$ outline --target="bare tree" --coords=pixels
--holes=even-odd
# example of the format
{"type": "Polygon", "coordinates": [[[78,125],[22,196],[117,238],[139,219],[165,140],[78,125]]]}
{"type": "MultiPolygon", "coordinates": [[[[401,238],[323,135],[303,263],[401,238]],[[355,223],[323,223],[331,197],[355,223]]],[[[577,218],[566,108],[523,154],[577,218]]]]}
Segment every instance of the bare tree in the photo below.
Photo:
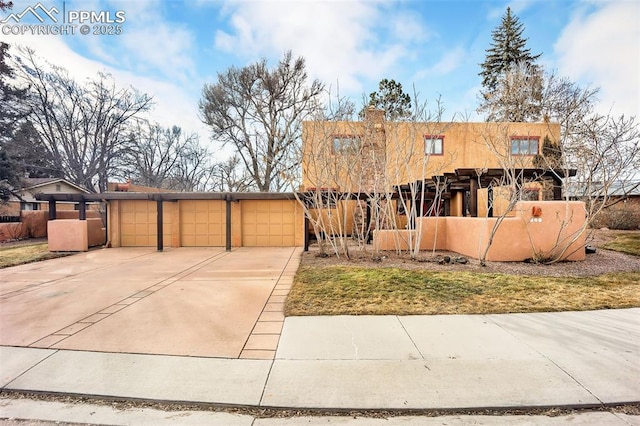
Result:
{"type": "Polygon", "coordinates": [[[92,191],[106,191],[107,181],[116,159],[122,155],[127,146],[127,131],[132,119],[149,109],[151,104],[151,98],[132,88],[126,89],[118,88],[110,75],[102,73],[82,84],[74,80],[64,68],[39,61],[32,49],[21,48],[15,58],[16,77],[25,86],[29,88],[28,95],[25,101],[31,112],[29,118],[52,159],[71,181],[92,191]]]}
{"type": "Polygon", "coordinates": [[[283,176],[289,176],[300,165],[296,161],[297,146],[300,142],[302,120],[309,117],[318,104],[317,100],[323,89],[323,85],[316,79],[308,86],[305,62],[302,57],[294,59],[290,51],[286,52],[276,68],[269,70],[266,60],[241,68],[232,67],[218,75],[218,83],[205,85],[199,105],[202,121],[210,127],[214,138],[224,145],[231,145],[239,156],[251,177],[256,188],[260,191],[281,191],[290,181],[283,176]]]}
{"type": "Polygon", "coordinates": [[[563,170],[576,169],[576,176],[566,182],[568,189],[564,196],[584,200],[587,204],[589,222],[597,214],[622,198],[610,199],[611,190],[614,186],[622,191],[618,195],[624,196],[636,188],[640,166],[640,132],[635,117],[605,115],[595,112],[598,90],[590,87],[583,88],[564,77],[560,77],[553,72],[546,75],[542,101],[543,120],[561,123],[561,138],[557,143],[561,152],[560,166],[563,170]]]}
{"type": "Polygon", "coordinates": [[[137,125],[129,132],[129,148],[119,162],[123,170],[122,173],[133,180],[136,184],[174,190],[192,191],[203,185],[210,168],[208,151],[200,145],[198,137],[195,133],[185,134],[180,127],[174,126],[165,128],[157,123],[152,123],[142,120],[137,120],[137,125]]]}
{"type": "Polygon", "coordinates": [[[211,190],[221,192],[245,192],[251,190],[251,180],[242,166],[240,156],[234,155],[224,161],[214,164],[209,175],[209,181],[208,186],[211,190]]]}

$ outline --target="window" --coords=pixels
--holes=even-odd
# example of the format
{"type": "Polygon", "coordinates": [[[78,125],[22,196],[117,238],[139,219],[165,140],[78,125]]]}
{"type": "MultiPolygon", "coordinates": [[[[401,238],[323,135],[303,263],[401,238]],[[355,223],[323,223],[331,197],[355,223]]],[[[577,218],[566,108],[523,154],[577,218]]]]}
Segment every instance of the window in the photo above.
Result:
{"type": "Polygon", "coordinates": [[[324,189],[309,188],[308,192],[304,196],[304,201],[307,208],[314,209],[335,209],[337,206],[337,201],[339,197],[339,193],[335,190],[331,189],[324,189]]]}
{"type": "Polygon", "coordinates": [[[361,137],[352,135],[337,135],[333,137],[333,150],[334,154],[338,154],[349,155],[359,154],[361,146],[361,137]]]}
{"type": "Polygon", "coordinates": [[[56,190],[56,192],[61,192],[61,186],[60,184],[56,184],[55,186],[56,190]]]}
{"type": "Polygon", "coordinates": [[[443,155],[444,136],[440,135],[424,135],[425,147],[425,155],[443,155]]]}
{"type": "Polygon", "coordinates": [[[538,155],[539,137],[535,136],[531,137],[516,137],[511,137],[511,155],[538,155]]]}

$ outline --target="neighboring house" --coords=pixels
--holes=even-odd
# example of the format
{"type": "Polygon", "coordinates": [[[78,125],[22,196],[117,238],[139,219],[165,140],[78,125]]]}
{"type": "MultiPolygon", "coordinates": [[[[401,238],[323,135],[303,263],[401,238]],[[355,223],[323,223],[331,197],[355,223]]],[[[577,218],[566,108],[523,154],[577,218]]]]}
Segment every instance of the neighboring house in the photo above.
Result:
{"type": "Polygon", "coordinates": [[[594,182],[590,184],[579,182],[570,182],[567,186],[567,191],[570,199],[581,200],[597,199],[600,200],[607,198],[607,204],[622,202],[630,202],[640,205],[640,180],[629,180],[627,181],[614,181],[606,185],[601,182],[594,182]]]}
{"type": "MultiPolygon", "coordinates": [[[[54,194],[58,193],[65,194],[87,194],[89,191],[63,178],[22,178],[22,187],[12,190],[12,195],[6,204],[0,204],[0,214],[5,215],[18,216],[22,210],[44,210],[48,209],[48,203],[40,201],[35,198],[36,194],[54,194]]],[[[64,209],[73,209],[74,203],[67,203],[59,202],[59,208],[64,209]]]]}
{"type": "Polygon", "coordinates": [[[542,155],[544,144],[556,145],[560,139],[560,126],[556,123],[447,123],[385,122],[384,111],[368,109],[364,121],[353,122],[339,121],[310,121],[303,124],[302,192],[343,194],[341,198],[358,199],[390,196],[395,201],[397,214],[402,215],[413,206],[420,216],[493,216],[504,211],[510,198],[525,200],[561,199],[563,171],[553,170],[554,159],[546,159],[542,155]]]}

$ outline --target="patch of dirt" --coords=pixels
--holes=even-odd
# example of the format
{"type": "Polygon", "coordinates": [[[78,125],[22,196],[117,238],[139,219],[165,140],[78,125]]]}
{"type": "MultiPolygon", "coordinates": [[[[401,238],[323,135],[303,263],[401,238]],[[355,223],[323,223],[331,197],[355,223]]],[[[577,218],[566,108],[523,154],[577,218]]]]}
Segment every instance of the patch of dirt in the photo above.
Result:
{"type": "Polygon", "coordinates": [[[148,408],[165,411],[196,411],[223,412],[241,415],[248,415],[258,418],[331,417],[348,416],[352,418],[376,418],[387,419],[400,416],[431,417],[450,415],[474,415],[497,416],[530,415],[543,415],[551,417],[565,416],[593,412],[603,412],[618,413],[636,416],[640,415],[640,407],[638,403],[625,403],[594,406],[588,405],[573,408],[552,406],[535,408],[531,407],[524,408],[450,409],[398,410],[388,409],[351,410],[329,409],[300,409],[255,407],[247,406],[232,407],[205,403],[185,403],[130,399],[67,395],[3,390],[0,394],[0,403],[4,400],[13,400],[26,399],[36,401],[48,401],[59,402],[71,405],[81,405],[90,404],[108,406],[114,409],[124,411],[132,409],[148,408]]]}
{"type": "Polygon", "coordinates": [[[565,276],[583,277],[620,272],[635,272],[640,271],[640,257],[603,249],[602,245],[614,239],[620,233],[636,232],[640,231],[615,231],[602,229],[600,230],[591,230],[587,238],[586,244],[597,248],[595,254],[587,254],[585,261],[567,262],[559,262],[551,264],[539,264],[523,262],[486,262],[486,266],[482,266],[479,260],[465,257],[467,264],[459,263],[460,255],[456,253],[440,251],[434,252],[422,251],[416,259],[411,259],[409,255],[405,253],[399,255],[394,252],[384,252],[374,253],[371,246],[367,247],[365,251],[358,250],[355,246],[350,254],[350,259],[333,255],[324,257],[320,255],[317,246],[311,246],[309,252],[303,253],[301,265],[306,266],[354,266],[370,268],[393,267],[415,270],[454,271],[460,271],[486,273],[501,273],[517,275],[550,276],[560,277],[565,276]],[[447,256],[450,262],[445,262],[447,256]]]}

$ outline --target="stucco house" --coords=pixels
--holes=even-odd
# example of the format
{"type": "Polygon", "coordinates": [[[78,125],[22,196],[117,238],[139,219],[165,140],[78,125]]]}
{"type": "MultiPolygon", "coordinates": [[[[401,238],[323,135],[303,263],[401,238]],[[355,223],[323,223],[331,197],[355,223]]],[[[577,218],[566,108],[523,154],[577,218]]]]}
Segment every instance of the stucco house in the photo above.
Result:
{"type": "MultiPolygon", "coordinates": [[[[50,231],[62,235],[86,232],[86,224],[81,223],[86,203],[99,200],[107,205],[107,244],[112,247],[143,246],[171,247],[192,246],[221,246],[227,249],[244,246],[308,246],[317,218],[327,218],[332,227],[326,234],[351,235],[364,228],[371,232],[373,245],[383,250],[393,250],[410,243],[413,234],[420,234],[420,247],[452,250],[478,258],[477,246],[483,244],[497,216],[507,215],[487,260],[523,260],[531,256],[531,250],[545,250],[547,241],[557,241],[556,230],[573,233],[584,221],[578,203],[568,209],[563,200],[541,208],[542,199],[562,199],[563,170],[553,169],[553,159],[541,154],[560,139],[560,125],[552,123],[441,123],[386,122],[383,111],[368,110],[363,121],[309,121],[303,123],[300,189],[293,193],[227,193],[145,192],[129,183],[112,186],[112,192],[97,194],[39,194],[36,199],[50,202],[50,231]],[[62,200],[77,202],[80,207],[80,223],[55,220],[55,203],[62,200]],[[573,217],[571,226],[553,218],[573,217]],[[505,254],[504,241],[511,245],[505,254]]],[[[577,259],[581,240],[572,238],[569,259],[577,259]]]]}
{"type": "MultiPolygon", "coordinates": [[[[544,210],[546,214],[568,206],[563,200],[563,178],[576,172],[561,169],[556,155],[560,134],[560,124],[547,122],[534,123],[390,122],[385,120],[384,111],[368,109],[363,121],[310,121],[303,124],[302,193],[315,233],[345,235],[367,235],[378,248],[389,249],[411,246],[418,239],[422,248],[453,249],[478,258],[477,247],[486,244],[486,237],[479,237],[473,230],[484,229],[483,234],[494,234],[493,225],[496,220],[513,219],[521,225],[510,228],[510,239],[523,239],[521,260],[530,257],[531,229],[531,210],[540,211],[539,202],[556,199],[558,206],[544,210]],[[467,248],[460,247],[461,235],[474,235],[467,248]],[[452,218],[483,218],[483,221],[457,221],[452,218]],[[445,241],[450,227],[450,245],[445,241]],[[428,231],[440,228],[433,236],[428,231]],[[421,237],[411,237],[417,232],[421,237]]],[[[581,205],[570,205],[570,219],[559,222],[557,230],[548,223],[534,234],[549,234],[548,238],[557,241],[551,233],[571,228],[572,240],[584,223],[581,205]]],[[[497,253],[510,248],[500,248],[494,237],[491,256],[496,260],[507,258],[513,253],[497,253]]],[[[580,259],[579,241],[569,251],[580,259]]]]}

